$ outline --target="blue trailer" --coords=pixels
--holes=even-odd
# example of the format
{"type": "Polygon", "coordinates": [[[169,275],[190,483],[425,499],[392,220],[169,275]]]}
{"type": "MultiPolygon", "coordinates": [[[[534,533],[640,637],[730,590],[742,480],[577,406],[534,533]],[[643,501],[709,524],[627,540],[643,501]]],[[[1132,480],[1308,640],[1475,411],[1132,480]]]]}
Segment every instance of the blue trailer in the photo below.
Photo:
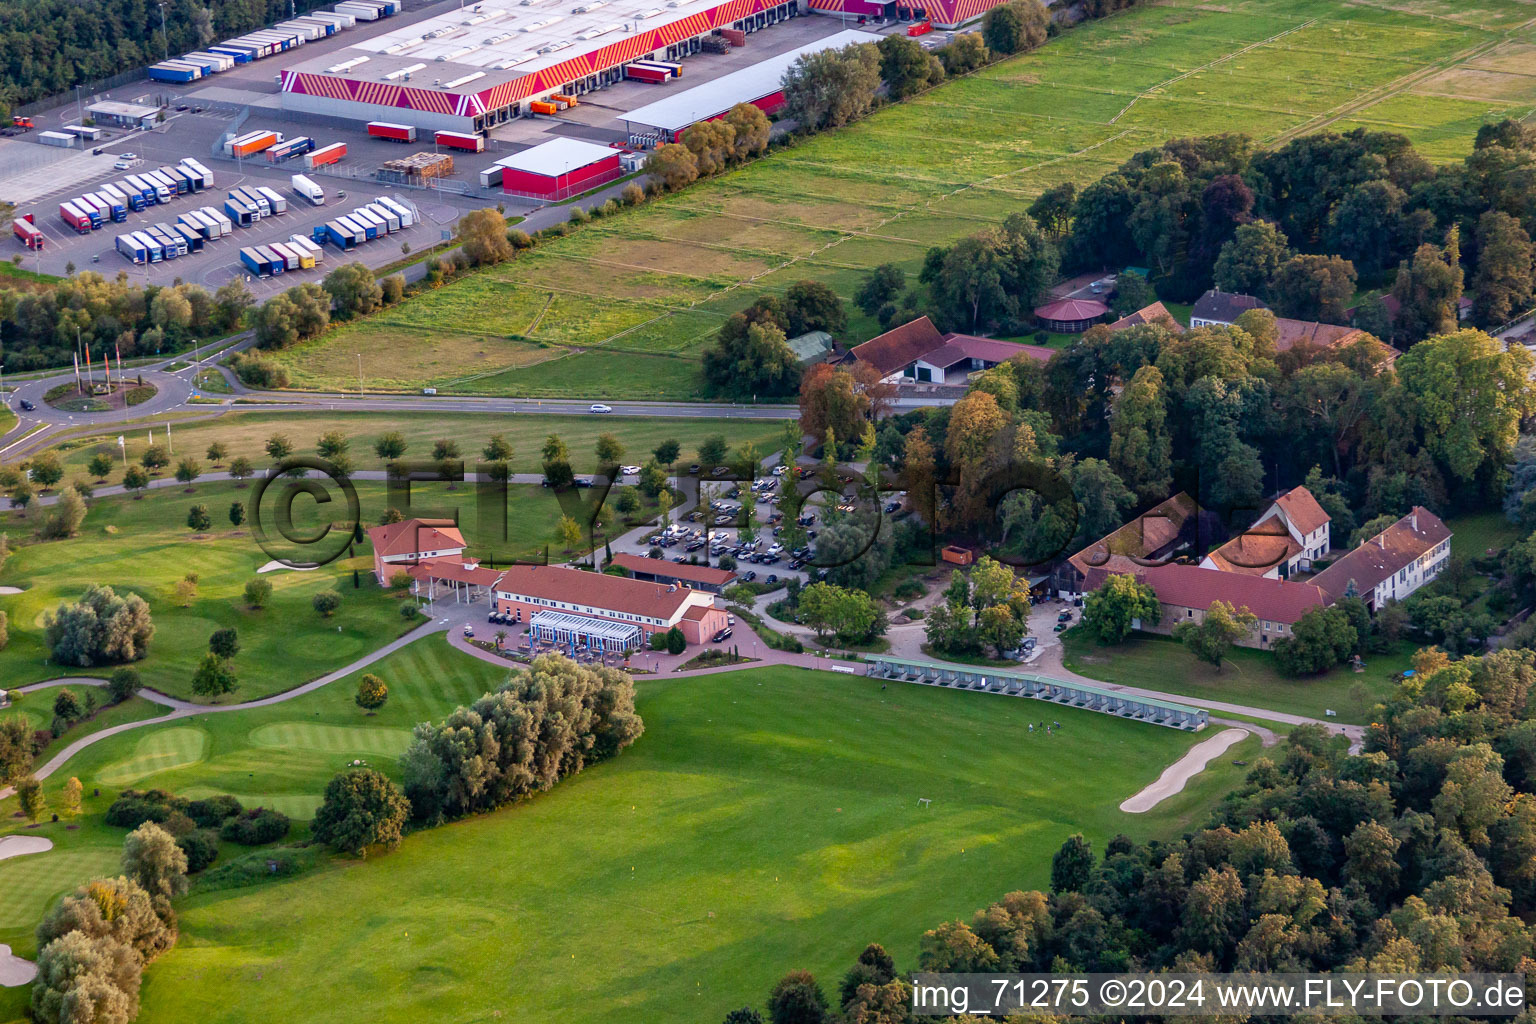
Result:
{"type": "Polygon", "coordinates": [[[130,210],[136,212],[141,210],[148,205],[140,191],[124,180],[112,183],[111,187],[116,195],[120,196],[128,206],[130,210]]]}
{"type": "Polygon", "coordinates": [[[138,191],[146,206],[158,203],[157,191],[152,184],[139,175],[130,175],[124,180],[128,186],[138,191]]]}
{"type": "Polygon", "coordinates": [[[257,248],[251,247],[240,248],[239,255],[241,262],[251,274],[260,277],[270,276],[273,272],[270,257],[265,257],[257,248]]]}
{"type": "Polygon", "coordinates": [[[168,202],[176,193],[176,187],[174,183],[164,177],[157,171],[148,171],[138,176],[144,181],[152,186],[157,203],[163,204],[168,202]]]}
{"type": "Polygon", "coordinates": [[[178,223],[171,226],[175,235],[181,238],[188,252],[195,253],[202,251],[205,243],[205,238],[201,233],[182,223],[178,223]]]}
{"type": "Polygon", "coordinates": [[[253,48],[226,43],[218,46],[209,46],[208,52],[216,54],[222,54],[232,57],[237,65],[249,63],[255,59],[255,52],[253,48]]]}
{"type": "Polygon", "coordinates": [[[115,248],[133,263],[140,264],[147,262],[148,258],[147,247],[137,239],[136,234],[121,234],[116,237],[115,248]]]}
{"type": "Polygon", "coordinates": [[[257,212],[243,201],[231,196],[224,202],[224,211],[234,225],[241,227],[250,227],[258,218],[257,212]]]}
{"type": "Polygon", "coordinates": [[[189,193],[193,190],[193,183],[190,177],[169,166],[162,166],[155,172],[168,186],[174,188],[177,195],[189,193]]]}
{"type": "Polygon", "coordinates": [[[88,194],[89,198],[99,205],[106,207],[113,222],[121,223],[127,220],[128,209],[125,202],[121,201],[116,197],[103,191],[88,194]]]}
{"type": "Polygon", "coordinates": [[[210,186],[211,182],[206,174],[187,160],[183,160],[176,167],[178,172],[188,177],[193,182],[193,191],[200,191],[210,186]]]}
{"type": "Polygon", "coordinates": [[[266,153],[268,160],[275,163],[287,160],[313,151],[316,147],[315,139],[305,136],[298,136],[279,143],[267,149],[266,153]]]}
{"type": "Polygon", "coordinates": [[[192,65],[179,62],[166,61],[151,65],[148,69],[148,76],[150,80],[177,83],[190,83],[200,77],[200,69],[192,65]]]}
{"type": "Polygon", "coordinates": [[[338,221],[331,221],[315,229],[317,241],[323,241],[333,245],[343,252],[349,251],[355,247],[356,243],[354,230],[342,224],[338,221]]]}
{"type": "Polygon", "coordinates": [[[145,231],[133,232],[132,237],[146,249],[150,263],[161,263],[165,257],[164,248],[151,234],[145,231]]]}

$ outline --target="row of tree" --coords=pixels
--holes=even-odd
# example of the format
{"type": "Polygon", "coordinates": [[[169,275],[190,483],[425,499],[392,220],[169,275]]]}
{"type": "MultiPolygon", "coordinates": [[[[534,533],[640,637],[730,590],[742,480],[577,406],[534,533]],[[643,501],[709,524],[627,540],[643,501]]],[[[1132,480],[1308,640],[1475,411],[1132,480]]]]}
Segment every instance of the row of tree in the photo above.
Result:
{"type": "Polygon", "coordinates": [[[822,331],[835,336],[846,330],[848,319],[840,297],[826,285],[809,279],[793,283],[782,296],[770,292],[759,296],[750,306],[728,318],[718,331],[713,344],[703,352],[703,375],[712,392],[737,399],[772,398],[793,395],[801,382],[801,365],[786,340],[814,331],[822,331]]]}

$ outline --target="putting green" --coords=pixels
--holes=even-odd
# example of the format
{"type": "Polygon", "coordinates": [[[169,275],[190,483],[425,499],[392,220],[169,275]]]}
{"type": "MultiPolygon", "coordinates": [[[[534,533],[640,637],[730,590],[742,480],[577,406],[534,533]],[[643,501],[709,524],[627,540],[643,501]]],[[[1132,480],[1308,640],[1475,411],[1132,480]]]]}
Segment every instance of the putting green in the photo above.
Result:
{"type": "Polygon", "coordinates": [[[306,750],[328,753],[398,757],[410,746],[412,731],[404,729],[337,726],[311,722],[285,721],[260,726],[249,733],[249,742],[260,747],[306,750]]]}
{"type": "Polygon", "coordinates": [[[140,739],[132,756],[105,766],[97,775],[98,780],[109,785],[128,785],[157,773],[196,764],[206,759],[208,744],[208,733],[200,727],[180,726],[152,732],[140,739]]]}
{"type": "MultiPolygon", "coordinates": [[[[42,854],[8,859],[0,864],[0,929],[31,929],[56,896],[73,888],[80,880],[121,873],[120,847],[56,845],[55,849],[42,854]]],[[[70,839],[59,837],[58,844],[68,844],[70,839]]]]}

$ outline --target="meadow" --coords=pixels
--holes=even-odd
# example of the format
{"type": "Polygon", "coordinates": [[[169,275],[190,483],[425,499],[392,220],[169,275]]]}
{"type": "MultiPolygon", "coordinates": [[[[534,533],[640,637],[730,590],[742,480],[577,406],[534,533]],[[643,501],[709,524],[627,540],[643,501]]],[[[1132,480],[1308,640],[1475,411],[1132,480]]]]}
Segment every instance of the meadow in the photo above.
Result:
{"type": "MultiPolygon", "coordinates": [[[[191,677],[213,631],[227,626],[237,629],[242,649],[233,662],[240,689],[209,703],[233,703],[283,691],[345,665],[415,627],[399,613],[406,595],[381,588],[373,579],[371,551],[366,541],[335,561],[314,570],[258,572],[274,555],[298,559],[314,555],[280,541],[263,548],[248,525],[232,528],[226,515],[232,501],[253,502],[254,486],[215,482],[199,484],[191,494],[178,487],[152,491],[142,500],[120,495],[93,500],[78,537],[65,540],[19,543],[0,575],[0,583],[21,588],[23,593],[0,595],[0,609],[9,616],[10,642],[0,663],[0,688],[8,689],[69,674],[108,676],[114,666],[83,669],[53,664],[44,637],[44,616],[62,602],[75,600],[94,581],[140,595],[149,605],[156,629],[148,657],[133,664],[147,687],[192,701],[191,677]],[[246,583],[259,575],[273,585],[271,598],[263,609],[249,609],[241,596],[246,583]],[[340,610],[324,619],[311,606],[315,592],[333,588],[343,596],[340,610]],[[196,502],[208,505],[213,529],[195,535],[186,526],[187,509],[196,502]],[[175,593],[177,582],[195,572],[197,592],[188,599],[175,593]]],[[[508,485],[506,543],[473,545],[470,553],[499,559],[565,557],[555,535],[562,508],[552,493],[533,484],[508,485]]],[[[478,525],[475,488],[418,483],[412,487],[412,509],[422,515],[464,515],[461,521],[470,543],[489,535],[478,525]]],[[[383,481],[355,483],[364,527],[378,523],[388,499],[383,481]]],[[[293,505],[294,532],[307,533],[332,523],[333,506],[320,506],[301,496],[293,505]]],[[[35,508],[22,519],[15,510],[0,515],[0,529],[17,543],[29,535],[43,511],[35,508]]],[[[269,515],[282,485],[274,485],[263,503],[269,515]]],[[[344,542],[349,523],[337,535],[344,542]]]]}
{"type": "MultiPolygon", "coordinates": [[[[705,437],[722,435],[732,449],[750,441],[765,455],[782,440],[783,424],[773,420],[714,418],[689,420],[652,417],[550,415],[535,413],[482,414],[458,412],[339,412],[318,410],[295,413],[240,411],[171,427],[177,458],[188,453],[199,460],[205,473],[223,470],[230,459],[245,456],[258,468],[271,464],[263,446],[275,434],[287,435],[298,454],[312,454],[318,437],[336,430],[351,440],[349,454],[354,470],[383,470],[387,464],[375,454],[374,441],[385,432],[399,432],[408,442],[404,459],[428,461],[435,441],[446,438],[458,444],[469,471],[491,435],[502,434],[515,450],[511,466],[515,473],[540,472],[542,443],[553,433],[566,441],[576,472],[591,472],[598,467],[593,445],[600,434],[613,433],[625,445],[624,461],[642,464],[662,441],[675,438],[682,446],[678,463],[683,470],[698,459],[698,446],[705,437]],[[214,441],[225,444],[229,453],[223,466],[214,466],[203,454],[214,441]]],[[[79,480],[96,484],[85,468],[93,455],[103,451],[115,460],[109,482],[120,482],[124,463],[115,438],[126,435],[128,462],[135,462],[149,444],[149,424],[132,429],[74,436],[55,446],[66,471],[65,482],[79,480]]],[[[164,428],[156,423],[155,442],[164,445],[164,428]]]]}
{"type": "MultiPolygon", "coordinates": [[[[244,1021],[259,1004],[264,1015],[316,1021],[408,1021],[450,1014],[456,1019],[695,1022],[763,997],[773,980],[790,967],[808,967],[830,985],[867,941],[882,941],[909,968],[922,929],[971,911],[1011,888],[1045,885],[1051,853],[1069,833],[1082,830],[1100,848],[1117,831],[1141,837],[1176,835],[1194,824],[1243,771],[1229,762],[1256,754],[1256,740],[1245,741],[1178,796],[1146,815],[1123,815],[1117,804],[1152,780],[1194,741],[1186,734],[1066,708],[1048,710],[1065,727],[1051,738],[1025,728],[1045,712],[1022,701],[794,669],[764,668],[691,679],[641,679],[636,686],[647,733],[626,753],[518,806],[410,836],[398,851],[361,860],[325,858],[309,873],[248,888],[199,887],[180,905],[182,941],[147,973],[143,1020],[244,1021]]],[[[355,708],[350,678],[281,706],[197,718],[114,737],[83,753],[66,769],[91,787],[161,786],[192,795],[227,792],[307,817],[329,776],[356,756],[395,776],[410,726],[496,686],[503,669],[464,657],[437,635],[411,644],[374,668],[390,685],[390,702],[373,718],[355,708]]],[[[78,833],[42,826],[60,844],[53,872],[41,857],[0,864],[0,886],[24,893],[23,905],[0,922],[0,940],[32,952],[22,925],[69,883],[59,873],[96,865],[120,834],[88,817],[78,833]]]]}
{"type": "MultiPolygon", "coordinates": [[[[1520,0],[1490,0],[1471,5],[1445,0],[1339,4],[1331,0],[1244,0],[1219,6],[1195,0],[1167,0],[1072,29],[1032,54],[1014,58],[729,173],[542,243],[509,264],[485,270],[277,355],[298,388],[352,387],[357,356],[388,344],[390,365],[368,371],[375,387],[505,395],[684,399],[701,397],[698,358],[721,321],[763,292],[782,292],[799,279],[816,278],[849,300],[868,268],[891,261],[915,275],[925,251],[1001,221],[1047,188],[1065,181],[1089,183],[1136,152],[1175,137],[1241,130],[1268,146],[1305,132],[1363,127],[1402,132],[1433,159],[1451,161],[1464,156],[1479,125],[1536,108],[1536,83],[1527,72],[1536,49],[1531,7],[1520,0]]],[[[871,337],[879,328],[850,305],[849,344],[871,337]]]]}

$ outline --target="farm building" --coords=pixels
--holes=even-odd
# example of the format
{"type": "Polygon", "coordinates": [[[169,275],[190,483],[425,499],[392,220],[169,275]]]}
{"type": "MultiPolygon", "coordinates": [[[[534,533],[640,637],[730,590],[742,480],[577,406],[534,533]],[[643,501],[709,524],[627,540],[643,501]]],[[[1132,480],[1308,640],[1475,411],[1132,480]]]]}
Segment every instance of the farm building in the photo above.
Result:
{"type": "Polygon", "coordinates": [[[844,363],[862,362],[880,372],[883,382],[899,384],[905,382],[941,384],[964,384],[970,374],[1021,356],[1043,362],[1048,361],[1055,352],[1043,347],[938,331],[928,317],[922,316],[852,348],[843,359],[844,363]]]}
{"type": "Polygon", "coordinates": [[[502,181],[504,192],[511,195],[542,200],[561,200],[602,185],[621,176],[620,154],[618,150],[571,138],[559,137],[516,154],[499,162],[503,168],[502,181]]]}
{"type": "Polygon", "coordinates": [[[530,112],[530,104],[557,94],[576,96],[622,81],[626,66],[640,60],[676,61],[701,51],[704,39],[724,28],[750,33],[804,13],[796,0],[682,0],[664,5],[653,0],[589,0],[585,3],[524,5],[517,0],[481,0],[469,9],[454,9],[295,64],[281,73],[281,103],[288,110],[360,121],[384,121],[458,132],[481,132],[530,112]]]}
{"type": "Polygon", "coordinates": [[[1034,314],[1041,327],[1046,330],[1064,333],[1079,333],[1102,321],[1109,310],[1104,304],[1095,300],[1079,298],[1063,298],[1036,308],[1034,314]]]}
{"type": "Polygon", "coordinates": [[[696,123],[721,117],[739,102],[752,103],[772,115],[785,105],[781,85],[784,74],[800,57],[830,49],[838,49],[858,43],[877,43],[880,37],[866,32],[847,30],[786,52],[691,89],[669,94],[653,103],[633,109],[622,116],[629,130],[655,129],[674,141],[687,128],[696,123]]]}

